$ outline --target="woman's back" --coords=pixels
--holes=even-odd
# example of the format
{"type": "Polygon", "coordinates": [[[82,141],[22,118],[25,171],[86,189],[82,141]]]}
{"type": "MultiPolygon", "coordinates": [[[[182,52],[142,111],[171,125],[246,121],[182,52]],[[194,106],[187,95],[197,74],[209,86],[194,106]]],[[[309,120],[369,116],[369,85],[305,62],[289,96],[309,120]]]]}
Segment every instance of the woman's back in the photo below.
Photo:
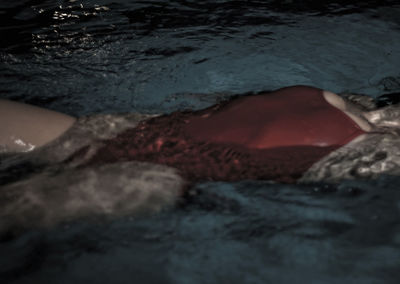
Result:
{"type": "Polygon", "coordinates": [[[277,147],[296,146],[343,146],[361,134],[365,133],[355,122],[341,111],[327,102],[322,94],[323,90],[311,87],[300,86],[281,89],[275,92],[264,94],[244,97],[233,101],[222,109],[209,111],[200,115],[193,115],[183,129],[191,136],[199,140],[220,143],[232,143],[252,148],[265,149],[277,147]]]}
{"type": "Polygon", "coordinates": [[[143,121],[136,127],[120,134],[114,139],[108,140],[92,159],[90,163],[105,163],[128,160],[146,161],[168,165],[180,169],[184,176],[191,180],[223,180],[268,179],[286,182],[294,182],[315,162],[365,132],[352,120],[325,100],[320,89],[302,86],[283,89],[270,93],[239,98],[221,106],[215,106],[196,112],[177,112],[143,121]]]}

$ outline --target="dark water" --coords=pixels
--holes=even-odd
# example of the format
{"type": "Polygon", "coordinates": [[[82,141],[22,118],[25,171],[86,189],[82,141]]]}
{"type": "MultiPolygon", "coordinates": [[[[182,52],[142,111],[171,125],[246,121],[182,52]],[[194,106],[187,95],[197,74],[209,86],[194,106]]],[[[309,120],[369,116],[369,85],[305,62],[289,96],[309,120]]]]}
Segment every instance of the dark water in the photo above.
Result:
{"type": "MultiPolygon", "coordinates": [[[[297,84],[307,84],[337,92],[347,91],[367,94],[374,97],[383,93],[400,92],[400,7],[397,1],[196,1],[9,1],[0,2],[0,97],[31,103],[75,115],[98,113],[139,112],[161,113],[186,108],[204,108],[232,94],[271,89],[297,84]]],[[[151,217],[123,218],[95,223],[82,220],[47,230],[30,230],[17,235],[3,235],[0,244],[0,283],[322,283],[398,283],[400,279],[400,181],[397,177],[383,177],[376,181],[345,181],[339,185],[274,185],[266,182],[216,183],[200,184],[174,208],[151,217]]]]}

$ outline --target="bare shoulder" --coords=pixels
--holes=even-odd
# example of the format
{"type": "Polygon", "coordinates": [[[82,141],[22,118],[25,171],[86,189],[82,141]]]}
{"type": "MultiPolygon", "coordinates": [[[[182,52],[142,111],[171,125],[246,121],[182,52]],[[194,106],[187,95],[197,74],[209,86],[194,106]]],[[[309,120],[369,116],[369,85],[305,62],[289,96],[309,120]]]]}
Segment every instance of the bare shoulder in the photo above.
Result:
{"type": "Polygon", "coordinates": [[[323,90],[323,95],[326,101],[337,108],[341,110],[346,110],[346,103],[344,99],[338,95],[332,92],[325,90],[323,90]]]}
{"type": "Polygon", "coordinates": [[[363,115],[363,111],[353,104],[340,96],[332,92],[325,90],[324,89],[323,94],[323,95],[326,101],[335,107],[341,110],[356,123],[358,124],[360,128],[367,132],[371,132],[373,128],[369,122],[365,119],[363,115]]]}
{"type": "Polygon", "coordinates": [[[26,104],[0,99],[0,151],[24,152],[29,151],[46,144],[57,138],[72,126],[76,120],[74,117],[57,112],[26,104]]]}

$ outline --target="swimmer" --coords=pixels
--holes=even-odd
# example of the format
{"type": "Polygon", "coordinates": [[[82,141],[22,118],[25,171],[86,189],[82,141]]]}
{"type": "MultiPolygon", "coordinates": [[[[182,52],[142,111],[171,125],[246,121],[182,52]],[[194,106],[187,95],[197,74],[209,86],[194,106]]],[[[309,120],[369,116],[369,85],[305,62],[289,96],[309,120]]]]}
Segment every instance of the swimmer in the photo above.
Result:
{"type": "MultiPolygon", "coordinates": [[[[397,139],[400,126],[396,116],[398,112],[391,110],[391,106],[378,110],[374,105],[366,106],[326,90],[304,86],[291,86],[274,91],[239,97],[199,111],[186,111],[157,116],[144,116],[131,128],[125,128],[106,139],[97,139],[97,149],[90,151],[89,147],[69,151],[68,162],[82,156],[87,158],[80,165],[108,164],[124,161],[136,161],[167,165],[178,170],[185,179],[191,181],[235,181],[247,179],[260,179],[291,183],[297,182],[330,181],[353,178],[373,178],[382,173],[397,174],[400,157],[389,158],[390,145],[381,141],[397,139]],[[373,162],[374,157],[368,157],[380,150],[380,160],[373,162]],[[345,169],[337,170],[339,160],[345,169]],[[342,158],[349,155],[353,158],[342,158]]],[[[58,140],[73,129],[80,119],[37,107],[0,99],[0,152],[24,152],[37,151],[58,140]]],[[[368,101],[368,97],[363,97],[363,101],[368,101]]]]}
{"type": "Polygon", "coordinates": [[[126,114],[122,115],[95,115],[77,118],[33,106],[0,99],[0,235],[9,233],[16,234],[28,228],[39,227],[49,227],[64,222],[86,218],[98,220],[155,213],[174,205],[185,194],[192,194],[191,183],[199,181],[238,181],[248,179],[287,183],[335,183],[350,179],[375,179],[383,175],[400,176],[400,104],[388,105],[377,109],[378,104],[387,103],[385,95],[375,102],[372,98],[360,95],[339,95],[313,87],[293,86],[274,91],[239,97],[212,106],[203,110],[175,112],[167,115],[126,114]]]}

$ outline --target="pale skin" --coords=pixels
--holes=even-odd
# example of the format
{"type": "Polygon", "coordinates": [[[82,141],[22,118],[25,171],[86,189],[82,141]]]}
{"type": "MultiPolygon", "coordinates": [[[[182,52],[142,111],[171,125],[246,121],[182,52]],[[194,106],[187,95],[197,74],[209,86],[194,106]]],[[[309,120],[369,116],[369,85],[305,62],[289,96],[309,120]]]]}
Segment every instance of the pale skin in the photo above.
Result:
{"type": "MultiPolygon", "coordinates": [[[[35,149],[47,144],[60,136],[64,133],[73,125],[76,120],[74,117],[53,111],[21,103],[0,99],[0,151],[19,152],[27,152],[35,149]]],[[[328,103],[341,110],[353,120],[362,129],[367,132],[372,131],[373,127],[369,120],[369,113],[364,112],[350,102],[346,101],[338,95],[329,91],[323,91],[323,95],[328,103]]]]}
{"type": "Polygon", "coordinates": [[[76,120],[74,117],[53,111],[26,104],[5,100],[0,100],[0,148],[6,149],[6,151],[15,152],[26,152],[42,146],[54,140],[70,128],[76,120]]]}

